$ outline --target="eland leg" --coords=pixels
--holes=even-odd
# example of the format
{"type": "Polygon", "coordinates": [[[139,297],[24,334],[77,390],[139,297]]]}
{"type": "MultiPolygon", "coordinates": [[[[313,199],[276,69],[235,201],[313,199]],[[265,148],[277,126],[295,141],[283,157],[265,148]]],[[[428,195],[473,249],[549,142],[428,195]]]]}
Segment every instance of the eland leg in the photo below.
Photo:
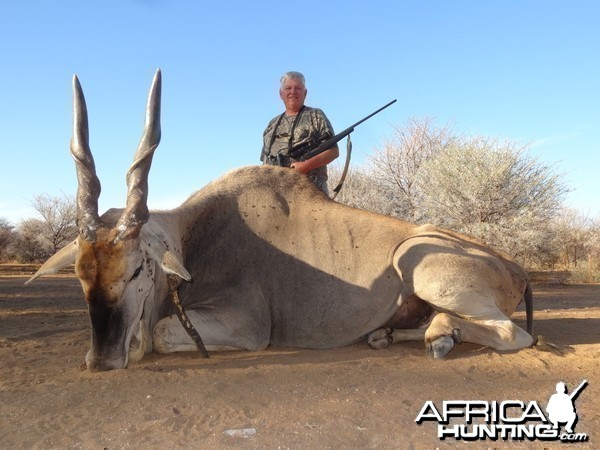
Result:
{"type": "MultiPolygon", "coordinates": [[[[255,351],[265,349],[269,343],[271,326],[269,310],[259,294],[253,295],[249,290],[227,289],[219,295],[203,301],[198,305],[186,310],[187,316],[202,339],[207,351],[244,350],[255,351]]],[[[197,351],[196,345],[181,324],[177,316],[173,315],[161,319],[154,328],[153,335],[153,349],[160,353],[197,351]]]]}
{"type": "Polygon", "coordinates": [[[428,354],[436,358],[442,358],[452,349],[455,343],[468,342],[483,345],[501,351],[508,351],[517,350],[531,346],[534,340],[526,331],[516,325],[497,309],[495,314],[484,317],[471,318],[467,319],[444,313],[437,314],[425,334],[425,342],[428,354]]]}
{"type": "Polygon", "coordinates": [[[367,343],[374,349],[382,349],[387,347],[392,344],[405,341],[423,341],[427,324],[436,313],[428,303],[415,295],[400,296],[398,309],[382,328],[376,329],[367,335],[367,343]]]}
{"type": "Polygon", "coordinates": [[[534,340],[532,336],[516,325],[507,317],[496,309],[496,317],[483,319],[466,319],[445,313],[439,313],[435,315],[431,323],[427,328],[409,329],[402,329],[382,328],[375,330],[367,335],[367,342],[374,349],[382,349],[399,342],[425,340],[427,355],[436,358],[443,358],[453,349],[454,345],[469,342],[487,346],[502,351],[517,350],[531,346],[534,340]]]}
{"type": "Polygon", "coordinates": [[[526,274],[519,266],[495,254],[484,246],[467,238],[439,232],[414,237],[398,247],[394,256],[394,267],[412,294],[426,302],[438,312],[425,332],[425,342],[428,353],[437,358],[443,358],[457,343],[468,342],[483,345],[501,351],[518,350],[532,345],[534,339],[527,332],[514,324],[508,317],[515,310],[527,291],[526,274]]]}
{"type": "Polygon", "coordinates": [[[423,341],[425,337],[426,328],[408,329],[396,329],[387,327],[389,328],[380,328],[372,332],[367,335],[367,342],[370,347],[377,350],[386,348],[390,345],[407,341],[423,341]]]}

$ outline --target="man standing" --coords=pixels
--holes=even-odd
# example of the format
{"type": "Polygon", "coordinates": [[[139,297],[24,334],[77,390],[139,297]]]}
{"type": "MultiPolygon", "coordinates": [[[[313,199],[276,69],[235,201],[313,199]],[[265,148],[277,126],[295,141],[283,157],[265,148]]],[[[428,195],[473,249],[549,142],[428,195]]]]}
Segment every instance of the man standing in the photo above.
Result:
{"type": "MultiPolygon", "coordinates": [[[[285,105],[285,112],[270,121],[263,134],[263,148],[261,154],[261,161],[265,164],[277,165],[277,154],[287,155],[292,147],[313,140],[327,139],[334,136],[334,132],[330,122],[322,110],[303,105],[307,94],[304,76],[298,72],[287,72],[282,76],[279,94],[285,105]]],[[[306,161],[292,161],[291,168],[309,176],[312,182],[328,195],[327,180],[327,165],[339,156],[339,150],[336,143],[334,146],[306,161]]]]}

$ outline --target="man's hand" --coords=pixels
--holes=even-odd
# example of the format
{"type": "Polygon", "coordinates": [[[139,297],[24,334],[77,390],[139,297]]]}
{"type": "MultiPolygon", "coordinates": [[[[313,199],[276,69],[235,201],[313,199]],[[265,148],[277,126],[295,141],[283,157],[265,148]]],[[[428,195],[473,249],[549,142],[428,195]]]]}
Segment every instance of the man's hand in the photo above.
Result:
{"type": "Polygon", "coordinates": [[[300,172],[301,173],[306,174],[312,170],[311,166],[313,165],[308,162],[309,161],[296,161],[298,162],[293,162],[290,166],[290,168],[294,169],[300,172]]]}
{"type": "Polygon", "coordinates": [[[311,171],[317,168],[324,166],[328,164],[339,156],[339,151],[337,147],[334,147],[323,152],[319,154],[308,160],[304,161],[293,162],[290,166],[290,168],[294,169],[304,174],[306,174],[311,171]]]}

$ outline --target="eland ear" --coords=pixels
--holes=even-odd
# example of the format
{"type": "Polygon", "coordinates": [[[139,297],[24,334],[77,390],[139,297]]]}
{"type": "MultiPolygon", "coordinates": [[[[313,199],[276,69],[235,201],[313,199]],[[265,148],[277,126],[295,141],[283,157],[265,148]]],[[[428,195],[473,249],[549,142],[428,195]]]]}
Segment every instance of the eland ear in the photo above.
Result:
{"type": "Polygon", "coordinates": [[[183,265],[177,255],[170,251],[166,250],[162,257],[161,266],[166,273],[174,274],[178,276],[186,281],[190,282],[192,278],[189,273],[183,265]]]}
{"type": "Polygon", "coordinates": [[[30,283],[40,276],[51,274],[56,274],[61,269],[75,263],[78,247],[76,240],[61,249],[46,261],[40,268],[29,280],[25,282],[26,285],[30,283]]]}
{"type": "MultiPolygon", "coordinates": [[[[147,222],[141,229],[140,237],[142,242],[146,245],[148,253],[153,260],[157,262],[166,273],[176,275],[186,281],[190,282],[192,278],[189,272],[186,270],[180,257],[167,248],[166,242],[157,235],[157,227],[153,230],[153,224],[147,222]]],[[[159,234],[162,235],[162,234],[159,230],[159,234]]]]}

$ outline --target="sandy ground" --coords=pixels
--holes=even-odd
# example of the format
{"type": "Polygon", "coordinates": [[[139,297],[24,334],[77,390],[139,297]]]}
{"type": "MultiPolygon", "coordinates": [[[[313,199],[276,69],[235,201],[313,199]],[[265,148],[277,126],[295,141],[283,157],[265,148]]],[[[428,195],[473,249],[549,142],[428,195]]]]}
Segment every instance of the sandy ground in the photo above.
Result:
{"type": "MultiPolygon", "coordinates": [[[[434,423],[415,424],[415,419],[427,399],[440,404],[444,400],[535,400],[545,406],[558,381],[565,381],[570,389],[586,378],[590,383],[575,401],[579,420],[575,431],[589,435],[588,443],[573,445],[577,448],[592,448],[600,439],[600,286],[533,285],[536,303],[536,333],[557,344],[572,346],[573,351],[563,357],[531,349],[503,355],[468,343],[457,347],[445,361],[426,359],[422,343],[399,345],[377,352],[362,344],[329,351],[274,348],[261,352],[213,353],[210,359],[200,359],[196,354],[152,355],[124,370],[96,374],[80,370],[89,342],[89,322],[77,279],[65,275],[41,279],[31,286],[23,287],[26,276],[0,276],[0,448],[9,448],[297,448],[444,448],[468,445],[454,440],[439,441],[434,423]]],[[[556,442],[471,442],[473,448],[556,448],[566,445],[556,442]]],[[[524,327],[524,312],[516,312],[513,319],[524,327]]]]}

